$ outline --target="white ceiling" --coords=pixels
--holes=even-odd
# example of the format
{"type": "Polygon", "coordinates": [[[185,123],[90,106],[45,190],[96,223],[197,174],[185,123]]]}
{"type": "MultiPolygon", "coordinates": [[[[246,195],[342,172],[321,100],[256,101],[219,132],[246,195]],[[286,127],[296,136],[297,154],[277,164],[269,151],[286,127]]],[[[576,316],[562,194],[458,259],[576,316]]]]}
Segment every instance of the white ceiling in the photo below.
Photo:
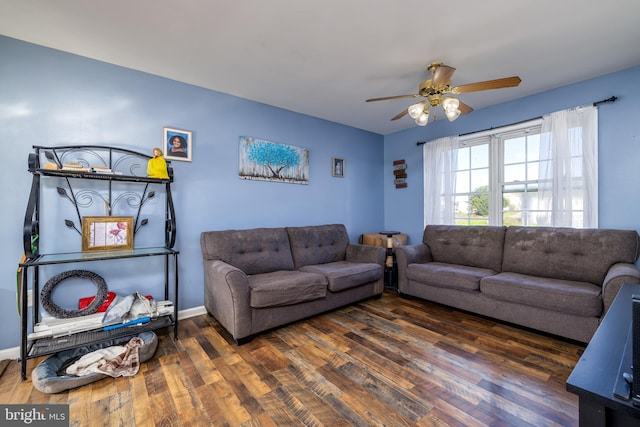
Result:
{"type": "Polygon", "coordinates": [[[409,99],[364,103],[368,98],[417,93],[419,83],[429,77],[425,67],[435,61],[457,68],[452,84],[457,85],[517,75],[523,80],[519,87],[459,95],[460,100],[477,109],[631,67],[640,64],[640,1],[634,0],[460,0],[448,2],[402,0],[155,0],[0,0],[0,34],[188,83],[378,133],[386,134],[416,126],[408,116],[393,122],[388,120],[415,101],[409,99]]]}

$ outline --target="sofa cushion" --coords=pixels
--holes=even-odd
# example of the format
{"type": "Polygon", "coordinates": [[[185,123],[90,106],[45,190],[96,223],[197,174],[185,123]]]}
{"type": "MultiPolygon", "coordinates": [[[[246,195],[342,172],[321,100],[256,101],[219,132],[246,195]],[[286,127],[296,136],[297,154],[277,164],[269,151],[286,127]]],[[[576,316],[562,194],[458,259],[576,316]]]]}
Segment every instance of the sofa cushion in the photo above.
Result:
{"type": "Polygon", "coordinates": [[[599,317],[603,311],[600,287],[590,283],[537,277],[514,273],[501,273],[496,275],[486,277],[481,280],[481,291],[483,295],[499,300],[512,302],[529,306],[544,308],[551,310],[588,317],[599,317]]]}
{"type": "Polygon", "coordinates": [[[503,266],[502,271],[519,273],[528,275],[594,283],[598,285],[602,284],[609,268],[616,263],[635,263],[638,258],[639,237],[637,232],[633,230],[580,229],[545,227],[509,227],[506,233],[503,266]]]}
{"type": "Polygon", "coordinates": [[[201,232],[201,246],[204,259],[209,260],[221,260],[238,268],[250,275],[271,272],[279,270],[294,270],[287,232],[284,228],[258,228],[254,229],[215,231],[201,232]]]}
{"type": "Polygon", "coordinates": [[[336,292],[355,287],[378,280],[382,277],[382,269],[379,264],[371,263],[355,263],[344,261],[338,261],[329,263],[305,266],[300,269],[301,271],[317,273],[326,276],[328,280],[328,289],[333,292],[336,292]]]}
{"type": "Polygon", "coordinates": [[[450,264],[457,264],[488,269],[498,272],[502,270],[503,245],[506,227],[494,226],[465,226],[443,225],[427,225],[423,234],[423,241],[429,248],[433,261],[450,264]]]}
{"type": "Polygon", "coordinates": [[[294,265],[297,270],[306,265],[321,264],[345,260],[346,254],[346,249],[349,243],[349,240],[345,226],[341,224],[333,224],[329,225],[325,225],[301,227],[286,227],[289,238],[294,265]]]}
{"type": "Polygon", "coordinates": [[[327,280],[323,275],[307,272],[282,270],[273,272],[249,276],[248,278],[250,290],[250,306],[254,308],[260,308],[293,305],[302,302],[326,297],[327,285],[327,280]]]}
{"type": "Polygon", "coordinates": [[[417,282],[444,288],[448,288],[471,292],[480,290],[480,281],[484,276],[496,274],[494,270],[437,262],[431,262],[422,264],[417,263],[409,264],[406,270],[407,279],[417,282]]]}

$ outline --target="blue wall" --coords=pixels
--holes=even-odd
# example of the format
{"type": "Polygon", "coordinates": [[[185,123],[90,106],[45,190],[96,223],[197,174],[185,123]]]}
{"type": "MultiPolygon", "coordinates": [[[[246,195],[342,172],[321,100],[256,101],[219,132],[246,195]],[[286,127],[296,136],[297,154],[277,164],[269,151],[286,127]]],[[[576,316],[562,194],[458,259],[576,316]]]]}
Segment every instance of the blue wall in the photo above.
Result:
{"type": "MultiPolygon", "coordinates": [[[[422,150],[415,142],[506,125],[570,107],[587,104],[616,95],[619,101],[601,106],[599,116],[600,227],[639,229],[640,157],[640,66],[500,105],[478,110],[451,123],[445,120],[386,136],[386,137],[212,91],[0,36],[0,121],[5,149],[0,176],[0,240],[5,244],[0,264],[0,351],[19,345],[19,322],[15,299],[15,271],[22,252],[22,225],[31,179],[27,170],[27,157],[33,145],[92,144],[113,145],[148,153],[161,143],[164,125],[193,131],[194,141],[193,162],[173,162],[176,178],[172,188],[177,209],[181,293],[180,309],[202,306],[203,287],[199,234],[204,230],[344,222],[354,243],[361,233],[393,228],[409,234],[410,242],[420,242],[423,228],[423,197],[422,150]],[[238,137],[246,135],[310,149],[310,184],[302,185],[240,180],[238,176],[238,137]],[[408,189],[394,189],[392,161],[404,158],[408,165],[408,189]],[[331,157],[346,158],[345,178],[333,178],[330,173],[331,157]]],[[[154,283],[156,278],[149,278],[153,266],[125,263],[118,267],[134,281],[154,283]]],[[[54,228],[46,243],[69,240],[69,230],[62,226],[54,228]]]]}
{"type": "MultiPolygon", "coordinates": [[[[4,139],[3,166],[0,170],[1,220],[0,240],[4,245],[0,271],[0,350],[18,346],[20,327],[15,298],[16,267],[22,253],[21,231],[32,176],[27,171],[27,158],[33,145],[97,144],[117,146],[147,153],[162,143],[162,127],[167,126],[193,131],[193,159],[191,163],[174,161],[175,182],[172,187],[176,209],[178,233],[177,247],[180,251],[180,310],[203,305],[203,280],[199,236],[201,231],[218,229],[344,223],[354,243],[362,233],[383,229],[383,136],[216,92],[0,36],[0,126],[4,139]],[[241,134],[310,149],[309,185],[240,180],[238,176],[238,147],[241,134]],[[345,158],[345,178],[331,177],[331,157],[345,158]]],[[[157,279],[148,277],[155,266],[150,259],[148,265],[121,263],[118,268],[144,288],[157,279]]],[[[55,242],[74,239],[80,249],[79,235],[60,224],[56,227],[47,227],[42,246],[55,247],[55,242]]],[[[105,266],[83,264],[65,268],[85,268],[107,273],[105,266]]],[[[66,309],[66,299],[53,299],[66,309]]],[[[110,288],[110,276],[104,275],[110,288]]]]}
{"type": "Polygon", "coordinates": [[[450,123],[446,120],[440,120],[425,127],[416,127],[385,136],[384,163],[384,209],[385,227],[407,233],[410,242],[416,243],[422,240],[424,210],[423,205],[423,174],[422,147],[415,144],[419,141],[430,141],[441,137],[462,134],[506,125],[534,118],[556,111],[581,105],[585,105],[614,96],[619,97],[615,103],[601,104],[599,108],[599,228],[640,229],[640,66],[629,69],[502,104],[477,110],[450,123]],[[392,161],[404,158],[407,163],[408,188],[396,190],[393,184],[392,161]]]}

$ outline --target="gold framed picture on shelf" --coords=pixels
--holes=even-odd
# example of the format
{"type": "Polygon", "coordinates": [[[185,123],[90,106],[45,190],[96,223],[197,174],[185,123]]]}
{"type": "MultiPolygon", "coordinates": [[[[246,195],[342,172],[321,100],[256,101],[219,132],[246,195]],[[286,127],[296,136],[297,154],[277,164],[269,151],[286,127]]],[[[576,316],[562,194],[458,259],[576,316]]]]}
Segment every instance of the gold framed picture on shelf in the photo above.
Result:
{"type": "Polygon", "coordinates": [[[86,216],[82,218],[82,251],[133,250],[134,231],[133,226],[133,217],[97,216],[86,216]]]}

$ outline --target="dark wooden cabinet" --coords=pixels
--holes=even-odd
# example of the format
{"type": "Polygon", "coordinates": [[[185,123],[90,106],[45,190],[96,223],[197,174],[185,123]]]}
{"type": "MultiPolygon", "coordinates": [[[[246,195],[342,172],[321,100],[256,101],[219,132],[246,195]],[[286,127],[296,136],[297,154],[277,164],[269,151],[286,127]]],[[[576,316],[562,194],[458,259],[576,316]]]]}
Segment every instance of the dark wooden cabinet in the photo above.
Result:
{"type": "Polygon", "coordinates": [[[640,295],[640,284],[624,284],[617,295],[603,320],[568,379],[566,385],[567,390],[579,396],[579,423],[580,427],[611,426],[640,426],[640,408],[634,406],[631,400],[626,399],[615,396],[614,392],[623,380],[621,370],[621,365],[624,369],[626,364],[630,364],[629,352],[631,343],[627,344],[631,336],[629,332],[632,326],[632,298],[633,294],[640,295]]]}

